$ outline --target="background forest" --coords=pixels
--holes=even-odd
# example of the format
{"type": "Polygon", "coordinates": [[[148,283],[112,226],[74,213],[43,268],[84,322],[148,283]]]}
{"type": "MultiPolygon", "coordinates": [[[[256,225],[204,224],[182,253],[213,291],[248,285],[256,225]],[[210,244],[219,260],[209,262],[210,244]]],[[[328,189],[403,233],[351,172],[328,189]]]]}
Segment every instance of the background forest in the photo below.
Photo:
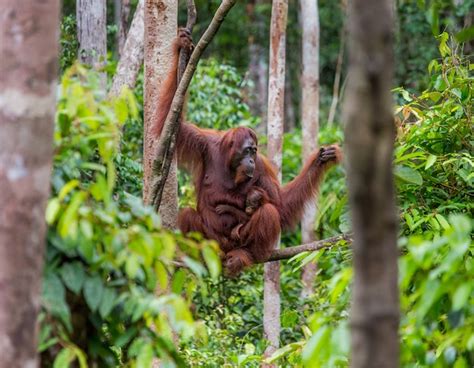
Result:
{"type": "MultiPolygon", "coordinates": [[[[142,203],[143,177],[143,70],[133,90],[124,90],[117,99],[104,98],[102,76],[77,62],[78,52],[76,1],[64,0],[61,17],[60,58],[61,78],[54,137],[54,165],[51,196],[47,206],[47,248],[43,286],[39,349],[43,366],[150,367],[154,358],[159,357],[162,366],[259,367],[263,360],[284,367],[348,367],[350,341],[348,316],[353,271],[351,247],[343,241],[320,252],[302,253],[281,264],[281,348],[264,359],[262,266],[255,266],[234,279],[222,277],[217,245],[198,237],[188,238],[160,227],[158,214],[142,203]],[[301,278],[306,264],[318,262],[315,283],[303,289],[301,278]]],[[[399,262],[401,363],[403,367],[448,367],[463,368],[474,367],[474,245],[472,241],[474,184],[473,128],[473,0],[397,1],[395,5],[395,76],[393,93],[397,132],[394,160],[399,216],[399,262]]],[[[201,127],[221,129],[244,125],[256,129],[265,148],[266,99],[271,1],[256,0],[236,3],[206,52],[191,83],[186,117],[201,127]]],[[[320,28],[320,111],[319,144],[344,143],[340,101],[344,99],[347,71],[346,1],[318,1],[320,28]]],[[[283,160],[283,183],[292,179],[302,167],[301,96],[301,14],[298,2],[290,0],[288,17],[283,160]]],[[[344,166],[331,169],[321,188],[314,230],[319,240],[351,231],[344,166]]],[[[121,0],[107,2],[107,61],[104,67],[110,87],[119,60],[121,0]]],[[[193,33],[195,41],[203,33],[221,1],[196,1],[198,20],[193,33]]],[[[194,188],[187,173],[179,172],[179,207],[195,204],[194,188]]],[[[282,247],[302,244],[301,230],[282,234],[282,247]]],[[[121,2],[129,7],[124,24],[130,24],[138,1],[121,2]]],[[[186,7],[180,3],[179,24],[186,23],[186,7]]]]}

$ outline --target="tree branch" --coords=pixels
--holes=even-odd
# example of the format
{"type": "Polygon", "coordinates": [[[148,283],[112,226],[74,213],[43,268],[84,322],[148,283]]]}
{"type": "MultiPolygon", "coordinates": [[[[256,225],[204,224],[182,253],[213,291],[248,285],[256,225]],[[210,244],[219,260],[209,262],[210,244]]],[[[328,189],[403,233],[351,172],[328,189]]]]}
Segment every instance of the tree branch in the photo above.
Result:
{"type": "Polygon", "coordinates": [[[197,64],[202,54],[215,35],[228,12],[236,2],[236,0],[223,0],[207,29],[199,41],[194,50],[181,80],[179,84],[172,102],[170,110],[165,121],[162,133],[159,138],[155,156],[154,171],[156,179],[152,189],[152,195],[154,208],[158,211],[161,201],[164,186],[169,170],[176,144],[176,138],[179,127],[179,119],[183,106],[186,92],[197,66],[197,64]]]}
{"type": "Polygon", "coordinates": [[[349,244],[353,242],[352,234],[343,234],[322,240],[316,241],[309,243],[282,249],[275,249],[269,259],[264,262],[269,262],[281,260],[288,259],[294,256],[303,252],[311,252],[334,246],[339,242],[343,240],[349,244]]]}
{"type": "MultiPolygon", "coordinates": [[[[191,34],[196,21],[197,16],[196,11],[194,0],[187,0],[187,18],[186,29],[188,29],[191,34]]],[[[190,58],[190,54],[188,49],[181,49],[179,57],[178,72],[178,84],[180,80],[181,80],[185,70],[190,58]]]]}

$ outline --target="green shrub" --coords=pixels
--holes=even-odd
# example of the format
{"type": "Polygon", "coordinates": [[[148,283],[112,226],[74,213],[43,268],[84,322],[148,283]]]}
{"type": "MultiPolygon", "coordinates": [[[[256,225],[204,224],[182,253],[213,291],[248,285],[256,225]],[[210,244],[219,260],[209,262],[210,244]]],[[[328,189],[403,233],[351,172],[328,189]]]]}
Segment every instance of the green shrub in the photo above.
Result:
{"type": "Polygon", "coordinates": [[[190,297],[202,278],[209,273],[215,279],[221,270],[216,245],[198,238],[187,239],[160,229],[159,220],[152,208],[143,206],[141,199],[116,188],[116,167],[121,127],[127,119],[137,119],[138,111],[134,95],[128,90],[115,100],[101,100],[96,88],[97,76],[75,65],[63,76],[56,122],[54,168],[52,178],[52,195],[47,207],[46,218],[49,225],[42,297],[41,328],[39,349],[43,357],[43,365],[65,367],[76,359],[80,366],[107,366],[130,365],[149,368],[153,357],[183,366],[183,362],[174,345],[175,339],[186,340],[193,338],[206,341],[206,332],[202,323],[194,320],[190,311],[190,297]]]}

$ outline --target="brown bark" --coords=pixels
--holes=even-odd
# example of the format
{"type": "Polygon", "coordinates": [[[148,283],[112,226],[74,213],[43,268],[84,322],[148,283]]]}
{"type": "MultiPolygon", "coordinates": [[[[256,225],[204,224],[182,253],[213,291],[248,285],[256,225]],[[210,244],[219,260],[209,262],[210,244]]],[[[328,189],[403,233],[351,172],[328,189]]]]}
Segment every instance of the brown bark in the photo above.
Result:
{"type": "Polygon", "coordinates": [[[197,64],[202,54],[217,32],[226,15],[235,4],[236,0],[223,0],[216,12],[211,22],[194,49],[182,78],[178,86],[171,104],[170,110],[164,124],[163,129],[156,146],[155,160],[153,163],[153,169],[156,174],[156,179],[153,183],[152,193],[151,197],[155,209],[159,209],[162,198],[163,181],[167,178],[171,160],[174,155],[177,134],[179,127],[179,119],[183,106],[186,92],[192,78],[197,67],[197,64]]]}
{"type": "Polygon", "coordinates": [[[38,366],[37,345],[37,316],[40,305],[40,282],[42,274],[45,234],[44,212],[49,192],[49,182],[51,169],[54,113],[57,71],[59,20],[59,0],[46,0],[39,2],[4,0],[2,4],[2,21],[0,27],[0,257],[0,367],[22,368],[38,366]]]}
{"type": "Polygon", "coordinates": [[[125,85],[132,90],[135,86],[138,74],[143,63],[144,43],[144,0],[139,0],[134,15],[128,34],[115,75],[113,79],[110,95],[117,96],[125,85]]]}
{"type": "MultiPolygon", "coordinates": [[[[106,11],[106,0],[77,0],[76,7],[77,31],[77,35],[79,43],[79,47],[78,58],[81,63],[92,66],[95,70],[100,70],[105,66],[107,55],[106,11]]],[[[104,89],[106,85],[106,77],[105,73],[101,73],[101,83],[104,89]]]]}
{"type": "MultiPolygon", "coordinates": [[[[319,38],[319,20],[318,5],[317,1],[311,0],[300,0],[300,21],[302,29],[302,66],[301,83],[302,87],[301,118],[303,142],[303,161],[306,161],[310,154],[317,149],[319,129],[319,38]]],[[[302,222],[302,239],[303,243],[313,242],[316,238],[314,228],[316,217],[316,203],[306,209],[302,222]]],[[[313,287],[317,268],[315,263],[310,263],[303,268],[302,281],[303,285],[302,296],[307,296],[313,294],[313,287]]]]}
{"type": "MultiPolygon", "coordinates": [[[[160,86],[167,74],[171,58],[171,46],[177,34],[177,2],[169,0],[145,0],[145,61],[144,116],[144,153],[143,157],[144,175],[143,200],[147,204],[152,204],[152,168],[157,141],[155,137],[151,135],[149,131],[159,103],[158,94],[160,86]]],[[[178,210],[177,197],[177,174],[176,160],[174,160],[164,188],[163,200],[164,206],[160,212],[162,223],[166,228],[175,228],[178,210]]]]}
{"type": "Polygon", "coordinates": [[[397,224],[392,167],[393,146],[395,135],[395,128],[392,110],[392,97],[390,92],[393,72],[393,36],[390,0],[355,0],[350,3],[349,18],[349,77],[343,119],[346,126],[345,134],[348,162],[349,195],[354,235],[354,281],[351,314],[351,336],[352,346],[351,367],[399,367],[399,348],[398,335],[399,309],[397,279],[397,224]]]}
{"type": "MultiPolygon", "coordinates": [[[[270,41],[268,101],[268,113],[267,132],[268,138],[267,151],[268,157],[272,158],[272,162],[278,169],[279,178],[281,181],[282,146],[284,123],[284,102],[285,80],[286,31],[288,11],[288,0],[274,0],[272,6],[270,37],[270,41]]],[[[280,266],[279,262],[265,263],[264,272],[264,314],[263,318],[264,332],[265,339],[268,340],[269,345],[266,350],[265,354],[269,356],[279,347],[280,321],[280,266]]],[[[277,249],[279,244],[274,244],[277,249]]]]}

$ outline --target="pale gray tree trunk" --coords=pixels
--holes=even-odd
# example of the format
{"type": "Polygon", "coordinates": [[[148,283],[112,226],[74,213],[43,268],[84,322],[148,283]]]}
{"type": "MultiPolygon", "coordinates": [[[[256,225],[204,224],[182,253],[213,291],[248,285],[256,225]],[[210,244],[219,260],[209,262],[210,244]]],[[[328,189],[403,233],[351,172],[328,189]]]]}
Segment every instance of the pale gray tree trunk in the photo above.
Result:
{"type": "MultiPolygon", "coordinates": [[[[268,101],[268,113],[267,134],[268,138],[267,149],[267,153],[278,170],[279,179],[281,180],[282,148],[284,121],[285,64],[286,46],[286,32],[288,9],[288,0],[274,0],[272,6],[272,10],[270,36],[270,43],[268,101]]],[[[267,356],[272,354],[279,347],[280,323],[280,262],[269,262],[264,265],[264,315],[263,319],[264,329],[264,336],[269,344],[266,351],[267,356]]],[[[277,249],[279,244],[274,244],[277,249]]]]}
{"type": "MultiPolygon", "coordinates": [[[[81,63],[92,66],[95,70],[100,70],[105,66],[107,55],[106,11],[106,0],[77,0],[76,5],[77,33],[79,44],[78,58],[81,63]]],[[[104,89],[106,85],[106,77],[105,73],[101,73],[101,84],[104,89]]]]}
{"type": "Polygon", "coordinates": [[[112,84],[110,92],[111,95],[118,95],[123,87],[126,86],[131,89],[135,88],[136,81],[141,67],[143,63],[144,43],[144,0],[139,0],[133,18],[121,56],[112,84]]]}
{"type": "Polygon", "coordinates": [[[290,132],[294,130],[296,126],[296,115],[294,106],[293,101],[293,92],[291,84],[291,74],[287,68],[286,72],[285,83],[285,108],[284,106],[285,111],[284,124],[285,122],[284,131],[286,132],[290,132]]]}
{"type": "Polygon", "coordinates": [[[59,0],[48,0],[34,2],[3,0],[1,8],[2,18],[0,25],[0,253],[0,367],[18,368],[39,366],[39,359],[37,353],[37,316],[40,306],[40,283],[42,274],[46,227],[44,217],[45,206],[49,193],[52,158],[54,116],[58,52],[59,16],[59,0]]]}
{"type": "MultiPolygon", "coordinates": [[[[177,34],[177,2],[170,0],[145,0],[145,54],[144,58],[145,66],[144,113],[144,153],[143,157],[144,173],[144,181],[143,196],[145,204],[152,204],[152,167],[158,139],[149,132],[159,103],[158,96],[159,89],[169,70],[171,58],[171,46],[177,34]]],[[[178,209],[177,198],[177,167],[175,158],[171,166],[164,190],[160,210],[161,219],[164,226],[170,228],[176,227],[178,209]]]]}
{"type": "MultiPolygon", "coordinates": [[[[318,5],[317,0],[300,0],[300,19],[302,30],[302,66],[301,83],[302,87],[301,118],[303,142],[303,161],[304,163],[311,153],[317,148],[319,129],[319,57],[320,31],[318,5]]],[[[316,216],[316,205],[314,203],[306,208],[302,221],[302,243],[309,243],[316,240],[314,228],[316,216]]],[[[313,293],[315,276],[317,267],[315,263],[310,263],[303,268],[302,281],[303,285],[302,294],[303,298],[313,293]]]]}
{"type": "Polygon", "coordinates": [[[250,92],[249,106],[252,113],[257,116],[261,117],[261,123],[257,128],[260,134],[265,134],[266,128],[265,124],[266,118],[266,108],[267,98],[268,66],[265,57],[265,52],[261,42],[264,25],[262,17],[257,14],[255,10],[256,6],[262,5],[265,0],[253,0],[248,2],[246,6],[247,14],[251,23],[253,32],[251,32],[248,39],[249,55],[249,75],[250,79],[253,83],[253,87],[250,92]]]}
{"type": "Polygon", "coordinates": [[[114,0],[114,13],[115,23],[117,27],[116,41],[117,51],[118,56],[121,57],[126,40],[127,36],[128,28],[128,20],[130,12],[130,0],[114,0]]]}
{"type": "Polygon", "coordinates": [[[354,235],[353,249],[354,255],[354,272],[353,299],[351,311],[351,335],[352,347],[351,366],[355,368],[399,367],[399,343],[398,339],[399,307],[397,281],[397,219],[392,168],[393,147],[395,134],[391,92],[393,71],[393,38],[391,0],[354,0],[350,3],[349,16],[349,77],[344,106],[343,119],[346,125],[345,136],[347,150],[349,195],[354,235]]]}

